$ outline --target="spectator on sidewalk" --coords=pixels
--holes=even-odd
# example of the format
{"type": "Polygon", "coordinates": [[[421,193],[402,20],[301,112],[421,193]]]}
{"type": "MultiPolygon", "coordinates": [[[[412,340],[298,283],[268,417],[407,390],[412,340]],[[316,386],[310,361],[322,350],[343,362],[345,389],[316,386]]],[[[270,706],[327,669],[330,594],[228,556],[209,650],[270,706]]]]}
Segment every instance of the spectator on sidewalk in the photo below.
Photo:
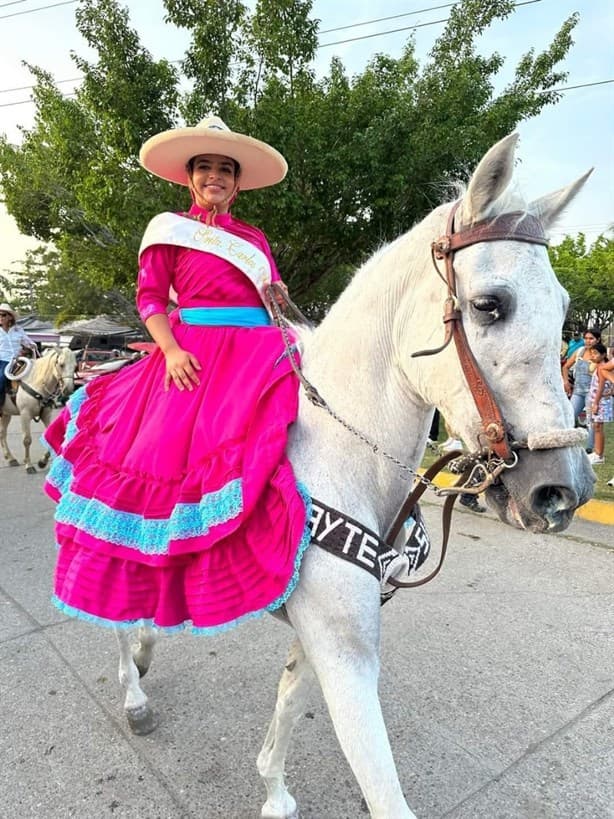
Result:
{"type": "Polygon", "coordinates": [[[601,464],[605,462],[604,452],[605,448],[605,442],[604,423],[608,423],[614,420],[614,411],[612,406],[614,391],[614,382],[608,377],[603,377],[602,372],[609,376],[612,370],[609,366],[606,347],[599,341],[591,347],[590,352],[592,362],[595,366],[595,370],[592,376],[587,403],[587,419],[593,432],[594,445],[593,452],[589,454],[589,459],[593,465],[601,464]]]}

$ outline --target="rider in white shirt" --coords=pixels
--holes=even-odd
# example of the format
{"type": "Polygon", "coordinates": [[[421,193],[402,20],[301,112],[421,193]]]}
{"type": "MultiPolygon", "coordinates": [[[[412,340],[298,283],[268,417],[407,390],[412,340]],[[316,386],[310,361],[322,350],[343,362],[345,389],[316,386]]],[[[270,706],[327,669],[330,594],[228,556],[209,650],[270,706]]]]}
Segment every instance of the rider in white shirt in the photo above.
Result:
{"type": "Polygon", "coordinates": [[[35,342],[29,338],[23,329],[16,324],[16,312],[6,303],[1,303],[0,308],[0,408],[4,400],[8,380],[5,375],[5,369],[14,357],[18,355],[22,347],[36,348],[35,342]]]}

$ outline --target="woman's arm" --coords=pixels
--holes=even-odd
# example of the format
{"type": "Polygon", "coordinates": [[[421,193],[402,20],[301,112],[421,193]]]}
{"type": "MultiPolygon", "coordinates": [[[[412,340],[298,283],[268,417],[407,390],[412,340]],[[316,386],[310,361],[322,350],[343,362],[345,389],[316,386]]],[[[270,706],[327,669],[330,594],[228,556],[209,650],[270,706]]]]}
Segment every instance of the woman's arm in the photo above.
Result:
{"type": "Polygon", "coordinates": [[[596,372],[598,382],[598,386],[593,401],[593,410],[595,413],[602,398],[606,380],[614,383],[614,359],[598,365],[596,372]]]}
{"type": "Polygon", "coordinates": [[[169,388],[172,381],[181,392],[185,389],[192,391],[200,382],[196,371],[201,369],[198,359],[192,354],[180,347],[173,334],[166,314],[159,313],[153,315],[146,319],[145,324],[153,339],[157,343],[165,357],[166,363],[166,370],[164,386],[166,392],[169,388]]]}
{"type": "Polygon", "coordinates": [[[573,391],[573,386],[569,378],[569,371],[571,366],[576,362],[577,356],[577,351],[575,351],[566,361],[562,368],[563,385],[565,391],[569,396],[573,391]]]}
{"type": "Polygon", "coordinates": [[[153,339],[157,343],[166,359],[166,369],[164,385],[165,392],[169,389],[171,382],[181,391],[185,389],[192,390],[199,382],[196,372],[201,368],[197,358],[180,347],[173,334],[166,312],[169,301],[169,292],[172,282],[172,273],[175,265],[176,248],[166,245],[155,245],[147,248],[141,256],[137,293],[137,304],[141,317],[153,339]]]}
{"type": "Polygon", "coordinates": [[[21,331],[19,335],[19,341],[22,346],[28,347],[32,349],[37,349],[36,343],[28,336],[24,330],[20,328],[21,331]]]}

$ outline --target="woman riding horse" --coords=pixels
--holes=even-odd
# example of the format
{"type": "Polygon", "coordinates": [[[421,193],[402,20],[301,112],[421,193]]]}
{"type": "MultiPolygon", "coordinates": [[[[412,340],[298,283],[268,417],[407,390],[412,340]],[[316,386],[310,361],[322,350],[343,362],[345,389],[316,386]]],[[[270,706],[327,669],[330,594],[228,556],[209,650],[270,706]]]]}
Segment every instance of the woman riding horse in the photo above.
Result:
{"type": "Polygon", "coordinates": [[[13,359],[18,356],[22,348],[36,350],[36,343],[30,339],[23,329],[16,324],[17,315],[8,303],[1,303],[0,308],[0,408],[3,404],[9,380],[5,371],[13,359]]]}
{"type": "Polygon", "coordinates": [[[168,629],[191,623],[195,632],[208,633],[282,605],[296,584],[301,556],[308,543],[306,506],[285,453],[287,430],[298,414],[297,382],[286,356],[283,337],[269,318],[266,287],[280,278],[264,233],[229,213],[240,187],[253,190],[282,181],[288,168],[281,154],[265,143],[232,131],[217,117],[208,117],[196,127],[177,129],[152,137],[141,149],[141,163],[153,174],[188,187],[194,204],[187,213],[163,213],[151,220],[141,245],[137,300],[141,316],[159,348],[152,355],[115,375],[98,377],[77,394],[45,436],[59,456],[50,473],[46,491],[59,503],[56,515],[59,549],[55,582],[55,602],[64,612],[101,623],[120,625],[147,622],[168,629]],[[170,287],[176,291],[179,309],[167,317],[170,287]]]}

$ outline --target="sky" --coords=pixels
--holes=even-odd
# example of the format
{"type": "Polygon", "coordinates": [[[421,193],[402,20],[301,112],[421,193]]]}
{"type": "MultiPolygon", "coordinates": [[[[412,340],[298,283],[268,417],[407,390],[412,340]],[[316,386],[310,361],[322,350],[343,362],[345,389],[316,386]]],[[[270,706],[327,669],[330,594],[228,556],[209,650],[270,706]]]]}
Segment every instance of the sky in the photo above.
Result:
{"type": "MultiPolygon", "coordinates": [[[[614,78],[614,4],[609,0],[535,0],[520,5],[509,19],[495,23],[482,37],[478,48],[484,55],[497,51],[506,58],[495,89],[499,90],[510,80],[520,57],[533,47],[539,52],[547,47],[565,19],[577,11],[581,17],[573,35],[575,42],[561,68],[569,73],[562,87],[585,86],[564,92],[560,102],[543,110],[539,116],[519,125],[517,181],[530,201],[568,184],[592,166],[595,170],[584,189],[568,209],[551,235],[554,244],[568,234],[585,233],[590,242],[614,224],[614,83],[603,83],[614,78]]],[[[65,94],[76,88],[79,73],[70,57],[71,50],[84,57],[93,57],[75,26],[74,15],[78,3],[53,0],[0,0],[0,131],[13,143],[21,142],[20,126],[27,129],[33,125],[34,106],[29,100],[32,79],[23,60],[49,71],[65,94]]],[[[350,75],[361,72],[376,52],[399,57],[408,37],[414,34],[418,59],[424,61],[449,12],[449,3],[431,0],[313,0],[313,16],[321,21],[316,73],[325,73],[333,55],[341,59],[350,75]]],[[[162,0],[127,0],[131,23],[155,58],[180,59],[187,44],[186,33],[163,22],[164,10],[162,0]]],[[[36,242],[20,235],[13,220],[0,203],[0,273],[14,266],[36,242]]]]}

